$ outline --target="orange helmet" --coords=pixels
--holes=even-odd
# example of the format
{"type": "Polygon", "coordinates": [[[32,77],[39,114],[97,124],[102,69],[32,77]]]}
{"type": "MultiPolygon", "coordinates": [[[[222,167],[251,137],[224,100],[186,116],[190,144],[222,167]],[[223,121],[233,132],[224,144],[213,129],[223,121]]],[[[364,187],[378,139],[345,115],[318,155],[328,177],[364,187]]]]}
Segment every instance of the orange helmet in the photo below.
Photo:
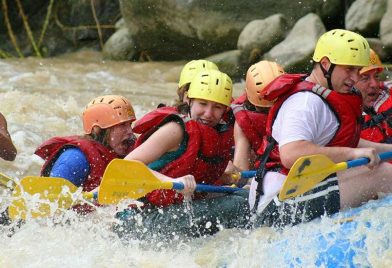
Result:
{"type": "Polygon", "coordinates": [[[370,49],[370,65],[365,67],[361,68],[360,73],[361,74],[365,73],[369,71],[377,69],[380,73],[381,72],[385,69],[384,68],[381,61],[379,57],[373,49],[370,49]]]}
{"type": "Polygon", "coordinates": [[[117,95],[107,95],[103,96],[100,96],[92,100],[86,107],[83,113],[82,120],[83,118],[83,125],[85,134],[91,134],[93,127],[97,126],[103,129],[105,129],[118,124],[129,121],[132,122],[136,120],[135,114],[132,106],[129,101],[125,98],[121,96],[117,95]]]}
{"type": "Polygon", "coordinates": [[[247,72],[246,81],[246,87],[245,89],[249,102],[256,106],[261,107],[271,107],[273,104],[273,102],[263,99],[265,86],[269,84],[273,80],[277,77],[284,73],[284,69],[280,65],[275,62],[267,61],[260,61],[249,68],[247,72]]]}

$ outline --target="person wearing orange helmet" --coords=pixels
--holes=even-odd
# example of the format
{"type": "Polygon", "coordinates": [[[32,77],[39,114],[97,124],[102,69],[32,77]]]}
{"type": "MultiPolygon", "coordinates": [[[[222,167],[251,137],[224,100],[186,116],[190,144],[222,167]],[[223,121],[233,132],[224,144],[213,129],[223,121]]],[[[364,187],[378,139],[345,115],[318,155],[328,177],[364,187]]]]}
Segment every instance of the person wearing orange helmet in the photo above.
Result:
{"type": "Polygon", "coordinates": [[[17,152],[16,148],[13,143],[7,127],[7,122],[4,116],[0,112],[0,157],[8,161],[12,161],[15,159],[17,152]]]}
{"type": "Polygon", "coordinates": [[[355,87],[361,92],[363,99],[364,121],[361,133],[361,138],[375,142],[386,143],[392,143],[392,99],[390,91],[391,89],[387,87],[386,83],[380,81],[379,76],[384,70],[382,63],[375,51],[371,49],[370,52],[370,65],[362,68],[360,71],[360,78],[355,87]]]}
{"type": "Polygon", "coordinates": [[[136,119],[132,105],[125,97],[117,95],[107,95],[98,97],[90,101],[84,110],[82,117],[84,133],[84,136],[54,137],[45,142],[36,149],[35,154],[46,160],[41,171],[41,176],[50,177],[60,177],[68,180],[77,186],[82,186],[84,191],[90,191],[96,188],[100,184],[102,176],[106,167],[111,160],[115,158],[122,158],[128,154],[133,148],[136,138],[131,125],[136,119]]]}
{"type": "Polygon", "coordinates": [[[280,65],[275,62],[267,61],[262,61],[250,66],[247,72],[245,92],[242,96],[235,100],[231,106],[235,116],[236,121],[234,127],[235,152],[233,162],[234,167],[239,171],[253,169],[255,168],[255,158],[257,159],[257,152],[262,142],[263,137],[265,134],[265,127],[268,111],[274,102],[266,100],[263,97],[266,86],[277,77],[284,74],[284,70],[280,65]]]}
{"type": "Polygon", "coordinates": [[[375,102],[381,93],[380,82],[378,76],[383,72],[384,68],[379,57],[373,49],[370,49],[370,65],[362,68],[360,71],[360,78],[355,85],[356,89],[360,90],[363,99],[363,103],[365,108],[371,108],[375,103],[375,102]]]}

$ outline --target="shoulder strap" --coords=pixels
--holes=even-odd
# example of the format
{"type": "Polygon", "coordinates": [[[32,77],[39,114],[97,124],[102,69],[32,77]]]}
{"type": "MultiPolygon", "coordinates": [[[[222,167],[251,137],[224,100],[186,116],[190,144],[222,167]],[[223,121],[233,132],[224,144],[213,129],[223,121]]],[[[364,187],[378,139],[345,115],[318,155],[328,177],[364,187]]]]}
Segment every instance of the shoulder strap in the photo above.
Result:
{"type": "Polygon", "coordinates": [[[376,114],[369,114],[371,117],[371,119],[366,122],[365,121],[362,125],[362,129],[365,129],[374,127],[378,125],[384,121],[387,121],[388,124],[390,127],[390,122],[388,122],[390,120],[386,120],[392,115],[392,108],[389,109],[383,112],[376,114]]]}
{"type": "Polygon", "coordinates": [[[260,158],[260,164],[256,172],[256,176],[255,179],[258,183],[258,185],[256,191],[258,196],[264,195],[263,194],[263,190],[262,186],[264,177],[266,172],[266,164],[269,158],[269,156],[271,152],[275,146],[277,142],[276,141],[273,137],[269,136],[267,137],[268,143],[266,149],[260,158]]]}

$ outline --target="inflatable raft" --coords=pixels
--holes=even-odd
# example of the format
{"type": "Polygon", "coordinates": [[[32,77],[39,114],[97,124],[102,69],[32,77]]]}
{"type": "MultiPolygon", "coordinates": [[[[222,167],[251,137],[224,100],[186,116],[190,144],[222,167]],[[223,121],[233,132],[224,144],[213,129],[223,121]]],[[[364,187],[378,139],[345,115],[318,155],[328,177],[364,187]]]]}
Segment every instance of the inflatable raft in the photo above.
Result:
{"type": "Polygon", "coordinates": [[[319,219],[310,223],[289,228],[295,230],[284,230],[283,240],[271,243],[271,246],[264,249],[267,255],[273,256],[280,251],[280,256],[277,262],[286,267],[391,267],[392,259],[392,249],[391,245],[392,237],[392,225],[390,221],[392,214],[392,195],[375,201],[371,201],[363,206],[340,213],[331,218],[319,219]],[[330,226],[326,225],[330,220],[330,226]]]}

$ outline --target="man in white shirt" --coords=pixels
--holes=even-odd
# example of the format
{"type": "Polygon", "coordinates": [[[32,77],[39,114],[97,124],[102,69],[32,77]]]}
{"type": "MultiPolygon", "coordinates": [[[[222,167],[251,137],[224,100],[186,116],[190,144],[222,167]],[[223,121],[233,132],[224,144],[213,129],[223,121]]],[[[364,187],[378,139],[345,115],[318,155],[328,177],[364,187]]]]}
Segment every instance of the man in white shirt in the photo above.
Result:
{"type": "Polygon", "coordinates": [[[270,132],[279,149],[278,165],[266,172],[264,178],[253,180],[249,198],[250,207],[257,211],[256,226],[262,225],[275,226],[279,227],[309,221],[320,216],[333,214],[344,208],[358,206],[371,199],[377,198],[380,192],[388,193],[392,192],[392,164],[381,162],[377,154],[386,151],[392,151],[392,145],[373,143],[359,138],[361,107],[362,100],[353,89],[354,84],[358,81],[361,67],[369,65],[369,45],[364,37],[349,31],[336,29],[323,34],[317,43],[313,57],[315,63],[311,74],[307,77],[298,82],[298,77],[287,82],[290,75],[281,77],[270,84],[270,92],[274,92],[274,87],[285,92],[278,94],[277,102],[270,112],[271,127],[270,132]],[[370,160],[368,165],[339,172],[330,176],[309,192],[297,197],[282,202],[278,201],[277,195],[282,185],[288,170],[298,158],[315,154],[324,154],[336,163],[367,156],[370,160]],[[287,83],[283,87],[278,83],[287,83]],[[308,88],[301,90],[301,86],[308,88]]]}

